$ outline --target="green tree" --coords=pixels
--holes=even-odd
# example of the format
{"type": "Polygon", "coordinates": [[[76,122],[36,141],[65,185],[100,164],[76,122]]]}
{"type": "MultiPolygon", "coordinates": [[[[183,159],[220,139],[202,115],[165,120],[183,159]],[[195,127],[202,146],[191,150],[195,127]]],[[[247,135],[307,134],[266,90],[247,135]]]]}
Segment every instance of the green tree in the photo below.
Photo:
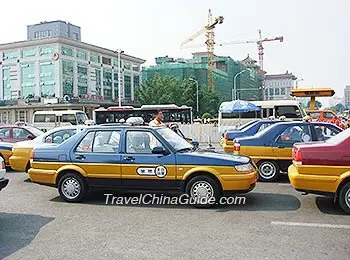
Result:
{"type": "MultiPolygon", "coordinates": [[[[322,103],[320,101],[316,100],[315,103],[315,109],[320,109],[322,107],[322,103]]],[[[307,109],[311,108],[310,107],[310,105],[311,101],[308,101],[307,105],[307,109]]]]}

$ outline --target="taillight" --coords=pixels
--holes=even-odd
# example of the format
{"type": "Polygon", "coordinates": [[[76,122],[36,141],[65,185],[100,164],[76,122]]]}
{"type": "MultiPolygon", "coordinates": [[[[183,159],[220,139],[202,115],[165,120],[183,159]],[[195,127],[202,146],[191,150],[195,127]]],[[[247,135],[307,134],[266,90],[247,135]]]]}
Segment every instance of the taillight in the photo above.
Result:
{"type": "Polygon", "coordinates": [[[302,165],[302,151],[301,153],[300,149],[296,148],[294,148],[293,155],[293,159],[296,165],[302,165]]]}
{"type": "Polygon", "coordinates": [[[32,150],[30,154],[30,160],[33,160],[34,158],[34,151],[32,150]]]}
{"type": "Polygon", "coordinates": [[[236,142],[235,144],[234,142],[233,149],[234,154],[239,154],[240,150],[240,143],[236,142]]]}

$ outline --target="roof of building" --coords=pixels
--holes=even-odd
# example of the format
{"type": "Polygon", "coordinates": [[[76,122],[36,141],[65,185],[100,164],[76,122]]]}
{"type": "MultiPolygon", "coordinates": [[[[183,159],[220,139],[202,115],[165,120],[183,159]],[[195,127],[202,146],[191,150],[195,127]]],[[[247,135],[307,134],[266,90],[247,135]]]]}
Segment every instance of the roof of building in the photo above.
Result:
{"type": "MultiPolygon", "coordinates": [[[[56,37],[51,37],[39,39],[21,41],[8,43],[0,44],[0,50],[10,50],[14,49],[34,46],[48,44],[58,43],[65,44],[80,48],[87,49],[91,51],[96,52],[114,57],[117,57],[118,54],[117,51],[105,48],[79,41],[73,40],[69,38],[63,37],[58,37],[54,36],[56,37]]],[[[146,60],[129,55],[122,53],[120,58],[139,63],[143,64],[146,60]]]]}
{"type": "Polygon", "coordinates": [[[295,80],[298,78],[293,74],[288,72],[288,71],[287,69],[286,73],[282,74],[271,74],[265,75],[265,80],[268,79],[266,80],[273,79],[291,79],[295,80]]]}
{"type": "Polygon", "coordinates": [[[58,23],[63,23],[67,24],[80,28],[80,26],[78,26],[69,22],[61,20],[55,20],[53,21],[43,21],[39,23],[35,24],[27,25],[28,26],[34,26],[46,24],[52,23],[56,23],[60,22],[58,23]]]}

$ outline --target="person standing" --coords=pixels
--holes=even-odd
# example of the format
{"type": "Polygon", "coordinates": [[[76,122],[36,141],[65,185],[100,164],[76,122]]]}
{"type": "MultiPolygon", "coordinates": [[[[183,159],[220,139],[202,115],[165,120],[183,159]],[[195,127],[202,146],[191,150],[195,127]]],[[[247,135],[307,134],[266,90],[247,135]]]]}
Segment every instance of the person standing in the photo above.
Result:
{"type": "Polygon", "coordinates": [[[156,115],[155,113],[155,117],[149,124],[149,126],[165,126],[167,125],[162,122],[163,118],[163,114],[161,110],[157,110],[156,115]]]}

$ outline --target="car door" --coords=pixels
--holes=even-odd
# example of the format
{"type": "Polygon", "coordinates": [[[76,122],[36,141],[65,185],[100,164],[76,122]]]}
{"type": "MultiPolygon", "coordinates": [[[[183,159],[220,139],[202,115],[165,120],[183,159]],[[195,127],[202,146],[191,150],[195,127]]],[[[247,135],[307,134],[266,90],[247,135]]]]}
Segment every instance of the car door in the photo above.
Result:
{"type": "Polygon", "coordinates": [[[91,131],[86,134],[72,151],[71,156],[72,163],[83,169],[86,174],[89,185],[96,187],[116,187],[121,185],[121,168],[120,139],[120,130],[102,130],[100,131],[91,131]]]}
{"type": "Polygon", "coordinates": [[[313,137],[313,141],[325,141],[333,136],[337,134],[341,131],[339,128],[332,126],[334,125],[320,124],[315,124],[315,123],[312,125],[314,130],[315,134],[313,137]]]}
{"type": "Polygon", "coordinates": [[[292,158],[292,149],[294,144],[300,142],[305,142],[312,141],[312,134],[310,125],[306,124],[302,124],[300,125],[293,125],[289,126],[283,130],[276,136],[275,141],[273,147],[274,156],[279,162],[281,166],[284,170],[288,167],[292,158]]]}
{"type": "Polygon", "coordinates": [[[179,187],[179,184],[176,180],[176,165],[175,154],[171,153],[168,149],[151,130],[127,130],[125,133],[125,147],[122,160],[123,160],[122,167],[122,180],[123,186],[131,188],[146,190],[162,190],[175,189],[179,187]],[[151,150],[155,147],[162,148],[167,152],[163,154],[153,154],[151,150]]]}

